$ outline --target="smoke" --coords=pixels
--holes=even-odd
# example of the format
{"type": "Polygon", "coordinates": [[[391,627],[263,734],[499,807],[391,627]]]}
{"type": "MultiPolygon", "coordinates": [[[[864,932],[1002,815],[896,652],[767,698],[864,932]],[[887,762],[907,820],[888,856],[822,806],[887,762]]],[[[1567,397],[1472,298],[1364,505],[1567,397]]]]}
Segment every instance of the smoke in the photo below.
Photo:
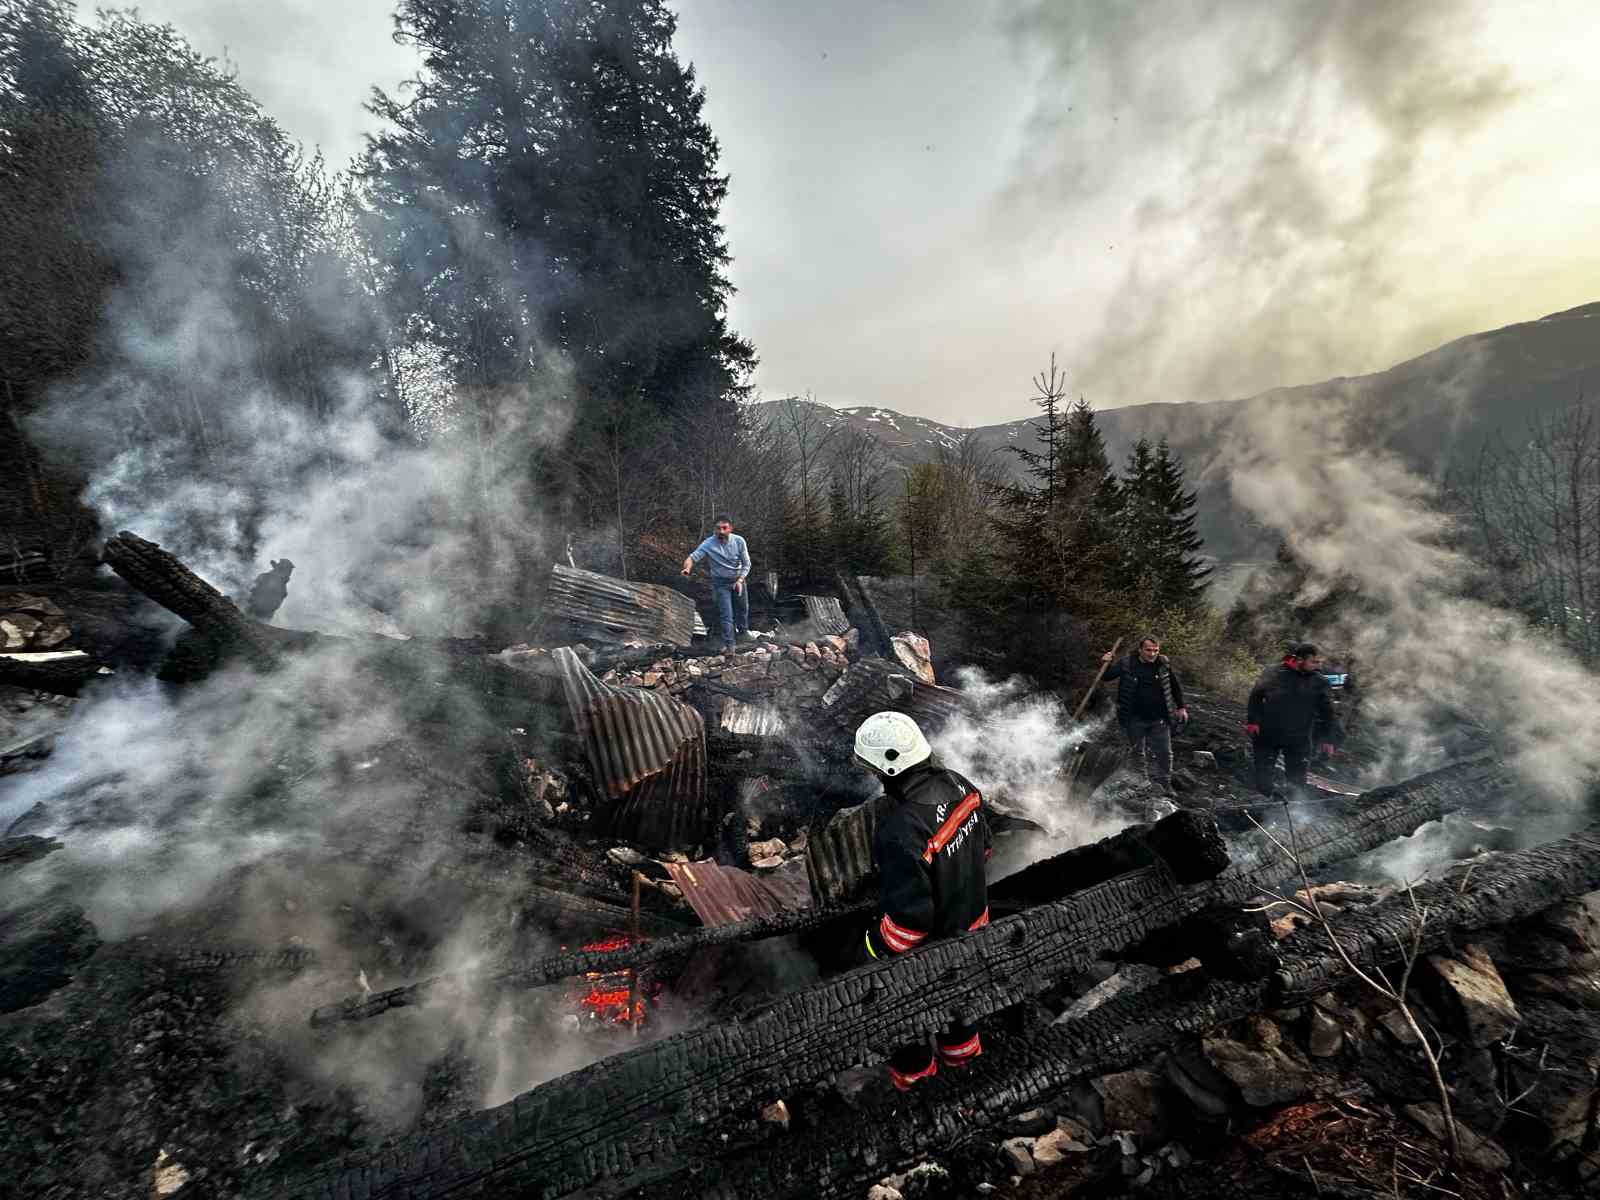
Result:
{"type": "Polygon", "coordinates": [[[1062,701],[1048,693],[1040,693],[1022,678],[997,683],[975,668],[963,668],[956,676],[966,702],[961,712],[944,726],[930,743],[941,762],[974,782],[990,804],[1001,811],[1014,812],[1041,826],[1047,832],[1048,844],[1029,850],[1036,857],[1107,836],[1128,824],[1127,819],[1094,810],[1085,797],[1070,794],[1067,774],[1077,747],[1098,733],[1097,725],[1074,722],[1062,701]]]}
{"type": "MultiPolygon", "coordinates": [[[[1363,722],[1378,733],[1386,752],[1371,781],[1400,778],[1438,765],[1460,751],[1464,726],[1498,750],[1528,785],[1516,801],[1519,837],[1534,841],[1558,835],[1584,820],[1600,768],[1600,730],[1586,715],[1600,706],[1600,679],[1520,617],[1472,595],[1477,566],[1460,550],[1451,519],[1442,512],[1436,487],[1382,452],[1356,448],[1358,437],[1337,412],[1326,413],[1313,431],[1296,415],[1260,408],[1248,428],[1239,428],[1222,454],[1235,501],[1282,538],[1311,572],[1300,603],[1311,602],[1337,586],[1353,598],[1326,628],[1302,631],[1328,649],[1354,657],[1365,700],[1363,722]],[[1533,828],[1525,818],[1528,811],[1548,814],[1533,828]]],[[[1395,870],[1414,870],[1430,857],[1413,843],[1395,850],[1395,870]]]]}
{"type": "Polygon", "coordinates": [[[1571,65],[1562,44],[1593,19],[1573,6],[1536,30],[1470,0],[1377,5],[1351,0],[1317,4],[1257,4],[1242,0],[1124,4],[1095,2],[1029,4],[1011,23],[1019,47],[1044,59],[1028,150],[1011,183],[1006,218],[1042,231],[1056,253],[1072,253],[1080,285],[1109,295],[1097,328],[1075,359],[1080,384],[1103,405],[1171,399],[1220,399],[1283,384],[1380,367],[1442,341],[1449,333],[1526,314],[1481,284],[1502,242],[1519,237],[1523,150],[1527,131],[1551,120],[1571,65]]]}

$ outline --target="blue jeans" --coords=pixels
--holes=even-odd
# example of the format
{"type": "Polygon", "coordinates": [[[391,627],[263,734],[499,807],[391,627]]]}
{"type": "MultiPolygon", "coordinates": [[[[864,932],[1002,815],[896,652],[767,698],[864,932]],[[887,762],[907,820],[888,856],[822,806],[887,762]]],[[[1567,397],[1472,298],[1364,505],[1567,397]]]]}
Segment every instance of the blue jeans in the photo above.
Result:
{"type": "Polygon", "coordinates": [[[749,627],[748,581],[738,593],[734,592],[734,580],[713,580],[713,593],[720,616],[724,646],[733,645],[737,632],[747,632],[749,627]]]}

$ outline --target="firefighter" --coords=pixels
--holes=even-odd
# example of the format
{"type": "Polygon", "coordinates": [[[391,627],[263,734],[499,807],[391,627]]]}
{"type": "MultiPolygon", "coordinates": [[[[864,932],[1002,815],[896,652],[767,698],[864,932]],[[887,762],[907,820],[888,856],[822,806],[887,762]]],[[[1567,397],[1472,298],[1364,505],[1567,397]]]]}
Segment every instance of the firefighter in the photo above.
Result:
{"type": "MultiPolygon", "coordinates": [[[[885,790],[897,803],[876,826],[874,851],[880,874],[880,918],[865,934],[865,956],[880,961],[908,951],[927,941],[981,928],[989,923],[985,865],[993,849],[981,795],[970,781],[938,764],[916,721],[898,712],[880,712],[866,719],[856,731],[855,760],[881,779],[885,790]]],[[[902,1091],[937,1072],[940,1062],[948,1068],[961,1067],[981,1053],[981,1040],[976,1027],[957,1021],[936,1036],[937,1054],[926,1040],[898,1050],[890,1059],[889,1074],[893,1086],[902,1091]]]]}

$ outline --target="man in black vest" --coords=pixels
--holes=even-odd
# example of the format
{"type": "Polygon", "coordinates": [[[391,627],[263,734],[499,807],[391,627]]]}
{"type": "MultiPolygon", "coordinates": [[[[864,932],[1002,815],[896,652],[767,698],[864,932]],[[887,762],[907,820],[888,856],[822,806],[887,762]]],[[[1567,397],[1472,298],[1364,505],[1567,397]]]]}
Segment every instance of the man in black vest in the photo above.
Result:
{"type": "Polygon", "coordinates": [[[1303,642],[1293,647],[1280,664],[1265,671],[1249,694],[1246,729],[1252,739],[1255,788],[1262,795],[1271,796],[1277,758],[1281,752],[1291,788],[1305,788],[1308,762],[1314,741],[1325,755],[1331,754],[1342,735],[1332,701],[1330,684],[1321,672],[1323,660],[1317,646],[1303,642]]]}
{"type": "MultiPolygon", "coordinates": [[[[1147,635],[1139,640],[1136,649],[1108,668],[1103,677],[1106,681],[1119,680],[1117,711],[1119,724],[1149,778],[1165,792],[1171,795],[1171,733],[1173,726],[1187,721],[1188,715],[1183,699],[1181,684],[1167,657],[1161,654],[1159,639],[1147,635]]],[[[1109,651],[1101,660],[1110,664],[1114,658],[1109,651]]]]}

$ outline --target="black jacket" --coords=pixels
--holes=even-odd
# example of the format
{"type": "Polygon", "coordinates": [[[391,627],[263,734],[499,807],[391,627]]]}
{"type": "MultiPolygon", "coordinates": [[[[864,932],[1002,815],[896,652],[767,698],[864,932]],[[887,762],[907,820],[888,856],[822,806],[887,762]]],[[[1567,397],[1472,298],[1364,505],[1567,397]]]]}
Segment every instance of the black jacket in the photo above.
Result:
{"type": "Polygon", "coordinates": [[[1260,725],[1260,739],[1270,744],[1288,745],[1341,742],[1342,734],[1333,705],[1330,685],[1321,674],[1302,672],[1280,663],[1264,672],[1249,694],[1246,723],[1260,725]]]}
{"type": "MultiPolygon", "coordinates": [[[[1136,704],[1139,689],[1137,683],[1137,650],[1117,660],[1108,668],[1103,677],[1104,681],[1120,680],[1117,698],[1117,716],[1120,725],[1126,726],[1137,717],[1136,704]]],[[[1155,661],[1157,680],[1165,706],[1165,720],[1174,724],[1176,710],[1184,707],[1181,684],[1166,655],[1158,655],[1155,661]]]]}
{"type": "Polygon", "coordinates": [[[969,780],[931,761],[885,783],[886,791],[899,802],[877,825],[874,850],[880,873],[881,916],[866,936],[866,952],[879,960],[909,950],[925,941],[984,926],[988,920],[985,865],[991,851],[991,837],[981,796],[969,780]]]}

